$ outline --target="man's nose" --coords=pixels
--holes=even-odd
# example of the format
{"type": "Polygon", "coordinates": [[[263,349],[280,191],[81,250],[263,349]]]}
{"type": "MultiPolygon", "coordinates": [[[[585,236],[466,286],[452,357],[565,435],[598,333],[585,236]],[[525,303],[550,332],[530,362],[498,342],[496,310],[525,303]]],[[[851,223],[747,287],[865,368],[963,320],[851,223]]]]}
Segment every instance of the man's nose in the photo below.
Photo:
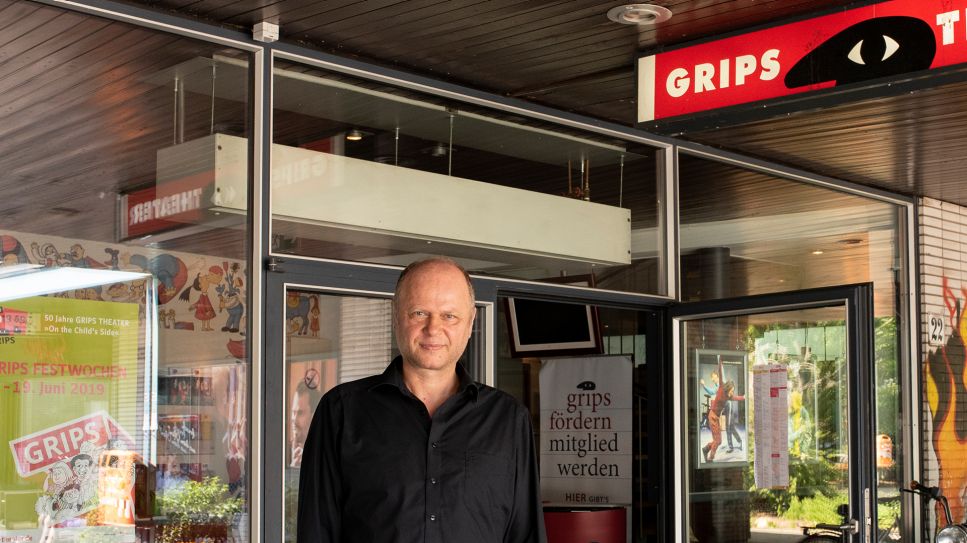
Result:
{"type": "Polygon", "coordinates": [[[425,328],[428,333],[432,333],[438,331],[442,326],[442,320],[439,316],[431,315],[426,320],[425,328]]]}

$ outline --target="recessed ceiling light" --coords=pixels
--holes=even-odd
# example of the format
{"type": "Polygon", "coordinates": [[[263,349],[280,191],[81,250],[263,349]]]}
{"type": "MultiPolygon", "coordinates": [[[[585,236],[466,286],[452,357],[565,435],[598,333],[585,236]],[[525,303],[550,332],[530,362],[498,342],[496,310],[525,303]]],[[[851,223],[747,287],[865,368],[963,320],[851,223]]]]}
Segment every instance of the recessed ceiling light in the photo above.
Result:
{"type": "Polygon", "coordinates": [[[363,139],[363,134],[360,130],[356,129],[352,129],[346,134],[345,138],[350,141],[358,141],[363,139]]]}
{"type": "Polygon", "coordinates": [[[627,4],[610,9],[607,14],[608,18],[612,21],[623,24],[646,25],[656,24],[667,20],[672,16],[672,12],[668,9],[663,7],[649,4],[627,4]]]}
{"type": "Polygon", "coordinates": [[[817,249],[812,251],[811,254],[816,255],[820,255],[824,254],[824,251],[822,250],[817,249]]]}

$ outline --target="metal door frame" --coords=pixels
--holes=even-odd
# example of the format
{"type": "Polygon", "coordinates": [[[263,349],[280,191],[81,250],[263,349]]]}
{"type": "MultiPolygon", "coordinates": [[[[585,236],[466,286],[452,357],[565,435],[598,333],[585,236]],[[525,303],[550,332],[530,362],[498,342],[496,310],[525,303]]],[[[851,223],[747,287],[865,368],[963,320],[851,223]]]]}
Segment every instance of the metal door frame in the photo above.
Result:
{"type": "MultiPolygon", "coordinates": [[[[285,517],[285,443],[286,415],[285,411],[286,357],[286,337],[284,329],[286,291],[291,288],[309,290],[322,294],[391,299],[398,276],[402,270],[398,267],[352,263],[338,263],[297,257],[289,258],[271,257],[266,261],[265,288],[265,314],[266,332],[264,342],[266,355],[263,359],[263,384],[261,409],[263,418],[262,469],[266,483],[263,490],[263,517],[265,521],[264,541],[268,543],[284,541],[285,517]],[[282,484],[270,484],[275,480],[282,484]]],[[[478,308],[484,308],[482,322],[483,366],[474,377],[489,384],[493,381],[494,302],[478,297],[475,303],[478,308]]],[[[478,282],[474,279],[475,290],[478,282]]]]}
{"type": "Polygon", "coordinates": [[[846,306],[847,349],[849,464],[849,496],[850,518],[859,520],[858,529],[852,541],[870,542],[876,538],[876,481],[874,447],[875,425],[875,407],[873,403],[875,382],[873,314],[873,283],[859,284],[708,301],[672,304],[668,309],[671,371],[672,427],[677,429],[671,436],[670,457],[681,461],[671,463],[671,493],[669,497],[675,505],[670,530],[671,541],[686,541],[688,524],[687,474],[683,467],[687,434],[686,407],[684,403],[684,362],[681,357],[683,323],[694,320],[824,307],[846,306]]]}

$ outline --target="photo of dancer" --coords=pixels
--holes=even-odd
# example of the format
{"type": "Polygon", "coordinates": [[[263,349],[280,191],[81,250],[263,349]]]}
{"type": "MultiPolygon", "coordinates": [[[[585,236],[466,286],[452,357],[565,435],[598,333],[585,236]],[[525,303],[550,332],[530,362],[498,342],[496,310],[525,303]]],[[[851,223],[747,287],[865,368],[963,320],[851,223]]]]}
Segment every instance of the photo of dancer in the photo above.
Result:
{"type": "Polygon", "coordinates": [[[700,468],[745,464],[748,460],[747,440],[748,432],[747,411],[745,401],[747,375],[746,356],[744,352],[726,351],[697,350],[695,359],[697,383],[696,392],[696,406],[700,416],[698,430],[698,463],[700,468]]]}

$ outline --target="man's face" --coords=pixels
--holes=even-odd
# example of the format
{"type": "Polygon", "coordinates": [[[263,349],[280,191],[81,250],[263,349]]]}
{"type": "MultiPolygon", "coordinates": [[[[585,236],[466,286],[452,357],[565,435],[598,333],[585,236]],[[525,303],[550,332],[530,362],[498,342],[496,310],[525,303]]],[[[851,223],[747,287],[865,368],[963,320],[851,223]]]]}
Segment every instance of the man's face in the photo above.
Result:
{"type": "Polygon", "coordinates": [[[464,275],[456,267],[443,263],[433,263],[417,269],[407,276],[400,291],[395,318],[397,342],[405,364],[416,369],[431,370],[452,369],[464,351],[470,336],[475,315],[475,310],[464,275]]]}
{"type": "Polygon", "coordinates": [[[293,398],[292,410],[290,415],[291,429],[291,441],[298,446],[302,446],[305,442],[312,417],[312,412],[308,394],[304,394],[294,393],[293,398]]]}

